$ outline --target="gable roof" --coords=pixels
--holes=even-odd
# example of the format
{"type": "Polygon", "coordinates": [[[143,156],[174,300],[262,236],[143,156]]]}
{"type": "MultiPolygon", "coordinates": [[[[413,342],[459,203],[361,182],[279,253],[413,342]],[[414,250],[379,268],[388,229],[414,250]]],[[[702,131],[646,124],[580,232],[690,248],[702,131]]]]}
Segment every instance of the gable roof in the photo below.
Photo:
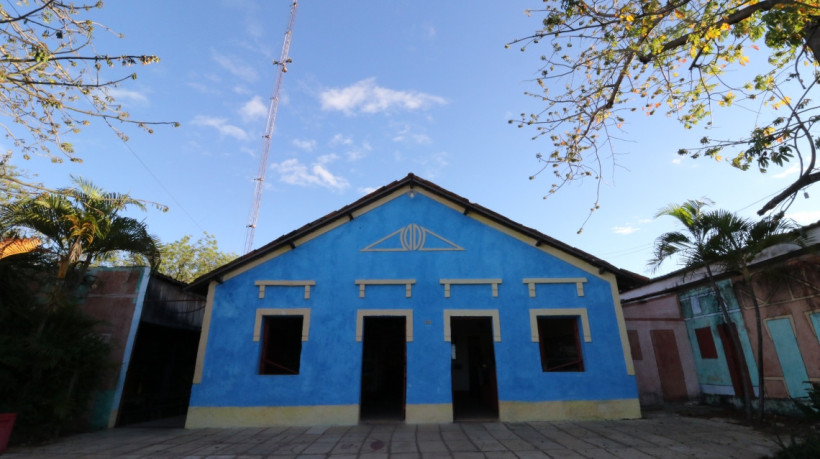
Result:
{"type": "Polygon", "coordinates": [[[191,282],[189,289],[204,292],[211,280],[221,281],[223,275],[286,247],[295,248],[295,241],[321,229],[337,223],[341,219],[349,221],[354,219],[354,213],[406,187],[422,190],[462,208],[465,215],[472,213],[534,239],[536,246],[547,245],[580,259],[598,268],[599,273],[609,272],[614,274],[617,278],[619,290],[623,291],[648,282],[648,278],[616,267],[594,256],[561,242],[538,231],[520,224],[484,207],[474,203],[431,182],[410,173],[405,177],[386,185],[350,204],[309,223],[198,278],[191,282]]]}

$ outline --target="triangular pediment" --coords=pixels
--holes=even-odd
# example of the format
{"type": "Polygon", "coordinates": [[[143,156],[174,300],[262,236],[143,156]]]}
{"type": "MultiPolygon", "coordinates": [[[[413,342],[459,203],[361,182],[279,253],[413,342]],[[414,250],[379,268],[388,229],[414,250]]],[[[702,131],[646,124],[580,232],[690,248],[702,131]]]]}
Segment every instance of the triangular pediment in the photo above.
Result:
{"type": "Polygon", "coordinates": [[[464,250],[461,246],[415,223],[412,223],[393,232],[374,242],[361,250],[363,252],[396,252],[419,251],[459,251],[464,250]]]}

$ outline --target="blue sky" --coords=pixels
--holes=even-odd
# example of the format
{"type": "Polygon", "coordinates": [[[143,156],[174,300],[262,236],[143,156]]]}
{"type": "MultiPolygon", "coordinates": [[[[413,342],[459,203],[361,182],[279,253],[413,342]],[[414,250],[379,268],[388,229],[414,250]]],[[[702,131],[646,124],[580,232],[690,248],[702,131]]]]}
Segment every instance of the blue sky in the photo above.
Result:
{"type": "MultiPolygon", "coordinates": [[[[608,167],[600,207],[577,235],[595,198],[595,182],[572,184],[544,201],[551,183],[548,177],[527,180],[539,167],[534,155],[549,148],[543,140],[530,140],[534,132],[507,124],[508,119],[540,109],[536,101],[523,94],[532,88],[540,61],[537,47],[523,53],[503,45],[536,29],[541,19],[525,15],[523,10],[540,6],[536,0],[457,2],[360,0],[344,2],[304,0],[299,5],[290,52],[293,61],[284,80],[254,244],[260,246],[412,172],[477,203],[625,269],[646,275],[653,241],[658,235],[675,228],[673,221],[652,218],[662,206],[707,196],[720,207],[751,216],[764,201],[795,177],[794,170],[772,168],[769,173],[741,172],[723,163],[677,157],[677,148],[695,145],[703,133],[685,130],[674,121],[662,116],[629,120],[615,148],[617,167],[608,167]]],[[[181,128],[157,128],[152,136],[127,127],[130,140],[123,144],[105,125],[93,125],[71,140],[84,163],[53,165],[45,158],[14,162],[54,188],[70,184],[69,173],[87,178],[106,189],[169,205],[170,211],[134,212],[166,243],[188,234],[198,237],[204,231],[215,235],[222,250],[242,253],[269,102],[276,78],[273,60],[279,58],[290,9],[290,0],[172,2],[152,0],[116,0],[92,15],[97,21],[124,35],[121,39],[100,29],[96,43],[98,53],[157,54],[162,62],[135,69],[140,75],[112,92],[134,119],[180,121],[181,128]]],[[[800,196],[788,214],[803,224],[820,220],[818,205],[800,196]]],[[[714,132],[748,131],[748,120],[733,114],[716,120],[714,132]]],[[[677,268],[672,262],[660,272],[677,268]]]]}

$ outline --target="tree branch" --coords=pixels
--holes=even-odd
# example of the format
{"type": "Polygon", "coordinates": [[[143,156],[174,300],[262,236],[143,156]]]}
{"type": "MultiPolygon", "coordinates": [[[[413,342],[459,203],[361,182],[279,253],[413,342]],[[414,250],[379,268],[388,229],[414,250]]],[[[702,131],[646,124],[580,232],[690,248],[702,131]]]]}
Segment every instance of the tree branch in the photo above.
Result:
{"type": "MultiPolygon", "coordinates": [[[[763,0],[736,12],[713,25],[718,26],[725,24],[733,25],[748,18],[758,11],[767,11],[776,6],[791,4],[796,4],[797,0],[763,0]]],[[[685,45],[695,33],[689,33],[668,42],[661,47],[661,51],[656,54],[654,53],[642,55],[638,58],[641,63],[646,64],[659,54],[685,45]]]]}

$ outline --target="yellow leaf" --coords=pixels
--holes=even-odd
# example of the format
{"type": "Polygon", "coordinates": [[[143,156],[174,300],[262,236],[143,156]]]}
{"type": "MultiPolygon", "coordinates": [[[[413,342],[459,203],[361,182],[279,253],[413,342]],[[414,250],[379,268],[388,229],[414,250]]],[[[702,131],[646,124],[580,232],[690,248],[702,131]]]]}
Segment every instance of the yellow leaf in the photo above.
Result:
{"type": "Polygon", "coordinates": [[[677,19],[682,19],[686,16],[683,13],[678,10],[675,10],[674,13],[677,19]]]}

